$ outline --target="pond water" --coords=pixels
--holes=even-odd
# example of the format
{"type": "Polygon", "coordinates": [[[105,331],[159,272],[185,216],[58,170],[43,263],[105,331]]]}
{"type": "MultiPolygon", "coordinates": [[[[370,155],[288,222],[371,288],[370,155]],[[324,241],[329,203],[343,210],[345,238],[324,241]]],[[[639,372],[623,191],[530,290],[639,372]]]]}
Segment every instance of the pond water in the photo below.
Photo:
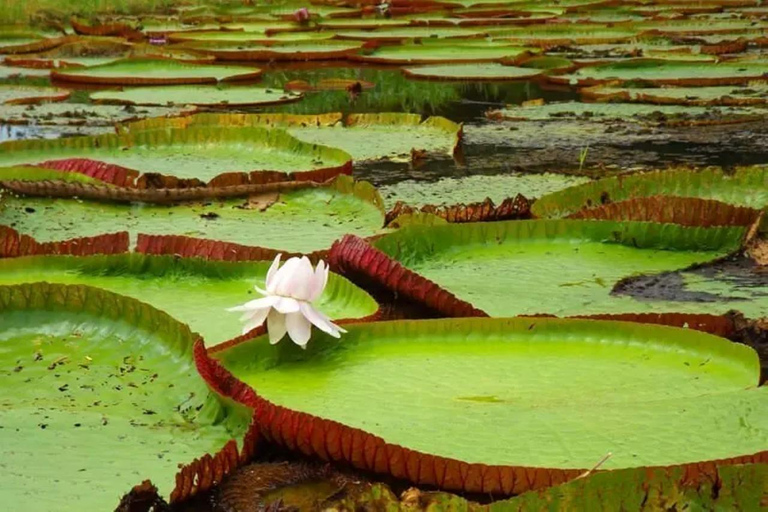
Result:
{"type": "Polygon", "coordinates": [[[150,475],[161,490],[143,489],[161,510],[331,510],[465,510],[469,499],[521,510],[613,510],[635,503],[668,508],[637,489],[668,489],[681,506],[752,510],[765,485],[768,442],[768,387],[768,271],[768,11],[758,2],[445,1],[118,1],[83,2],[40,0],[0,12],[0,378],[0,456],[1,500],[27,510],[113,510],[116,498],[150,475]],[[673,464],[681,472],[719,458],[718,484],[681,482],[648,468],[673,464]],[[174,478],[175,469],[233,439],[216,461],[195,462],[174,478]],[[607,323],[572,318],[611,313],[631,322],[607,323]],[[253,454],[252,411],[262,440],[253,454]],[[419,495],[411,486],[445,492],[419,495]]]}

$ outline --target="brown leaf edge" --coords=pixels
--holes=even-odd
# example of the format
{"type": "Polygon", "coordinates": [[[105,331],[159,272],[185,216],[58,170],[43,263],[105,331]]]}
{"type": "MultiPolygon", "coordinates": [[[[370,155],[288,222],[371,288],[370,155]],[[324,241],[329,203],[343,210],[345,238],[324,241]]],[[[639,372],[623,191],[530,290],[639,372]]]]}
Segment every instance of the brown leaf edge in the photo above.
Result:
{"type": "Polygon", "coordinates": [[[92,178],[97,179],[106,183],[121,187],[128,187],[135,186],[136,179],[140,176],[140,172],[117,165],[85,158],[69,158],[71,159],[50,160],[34,165],[35,167],[82,174],[92,178]]]}
{"type": "Polygon", "coordinates": [[[644,221],[664,223],[671,223],[687,226],[703,227],[724,226],[741,226],[748,227],[754,225],[760,218],[762,212],[753,208],[737,206],[715,200],[690,197],[655,195],[644,197],[638,197],[617,202],[604,204],[590,209],[583,209],[565,217],[571,219],[608,220],[629,221],[644,221]]]}
{"type": "MultiPolygon", "coordinates": [[[[243,261],[272,260],[279,254],[283,254],[285,258],[303,255],[299,253],[292,253],[268,248],[244,245],[216,240],[196,238],[180,235],[160,235],[138,234],[135,252],[153,255],[172,255],[187,258],[199,258],[216,261],[243,261]]],[[[327,250],[320,250],[305,255],[314,263],[327,257],[327,250]]]]}
{"type": "Polygon", "coordinates": [[[39,255],[73,255],[82,256],[100,254],[117,254],[129,252],[129,232],[121,232],[105,234],[89,237],[83,237],[53,242],[39,242],[29,235],[21,234],[16,230],[8,226],[0,226],[0,258],[4,258],[39,255]]]}
{"type": "Polygon", "coordinates": [[[89,25],[78,22],[75,18],[71,18],[70,23],[74,32],[79,35],[107,37],[109,36],[118,37],[123,37],[131,41],[143,40],[144,36],[141,32],[124,23],[113,23],[93,25],[89,25]]]}
{"type": "Polygon", "coordinates": [[[462,300],[433,282],[408,269],[383,252],[373,247],[365,240],[353,235],[345,235],[342,239],[334,242],[328,254],[328,262],[332,270],[347,277],[355,283],[366,288],[389,290],[395,294],[423,305],[445,317],[486,317],[487,313],[462,300]]]}
{"type": "MultiPolygon", "coordinates": [[[[194,357],[198,371],[215,392],[253,409],[255,422],[261,430],[264,439],[296,452],[326,461],[349,463],[356,469],[390,476],[409,481],[417,485],[434,486],[442,490],[511,495],[558,485],[583,475],[588,469],[568,469],[514,466],[496,466],[465,462],[424,453],[387,443],[384,439],[356,428],[276,405],[258,395],[253,389],[240,381],[211,356],[201,341],[194,346],[194,357]]],[[[725,465],[768,462],[768,450],[751,455],[664,467],[660,469],[683,469],[685,481],[707,478],[716,479],[719,466],[725,465]]]]}
{"type": "MultiPolygon", "coordinates": [[[[259,429],[254,417],[243,439],[242,447],[238,452],[237,443],[234,439],[227,442],[223,448],[214,455],[206,454],[185,465],[181,466],[175,477],[175,486],[170,495],[170,505],[185,501],[211,489],[219,484],[236,470],[245,465],[255,456],[260,439],[259,429]]],[[[202,345],[202,341],[198,340],[198,344],[202,345]]]]}
{"type": "Polygon", "coordinates": [[[186,188],[209,187],[213,188],[249,184],[254,185],[281,182],[324,182],[339,175],[352,175],[353,164],[351,160],[346,162],[342,165],[292,173],[277,171],[230,172],[218,175],[206,183],[198,179],[184,179],[158,173],[141,173],[136,170],[112,164],[85,158],[71,158],[47,161],[36,166],[40,167],[83,174],[116,186],[143,189],[166,188],[186,188]]]}
{"type": "Polygon", "coordinates": [[[235,185],[218,187],[170,188],[154,188],[146,189],[86,183],[70,182],[55,180],[26,181],[21,180],[0,181],[0,187],[21,195],[60,198],[75,198],[96,201],[127,202],[138,202],[160,204],[230,198],[276,192],[286,192],[292,190],[321,187],[325,185],[308,181],[280,181],[272,183],[235,185]]]}
{"type": "Polygon", "coordinates": [[[415,213],[428,213],[444,219],[448,222],[453,223],[482,222],[532,218],[530,210],[532,202],[520,193],[516,196],[504,199],[497,207],[490,197],[481,202],[466,204],[462,203],[458,204],[441,206],[431,205],[425,205],[419,208],[408,205],[399,200],[386,215],[387,226],[401,215],[411,215],[415,213]]]}
{"type": "MultiPolygon", "coordinates": [[[[726,338],[730,338],[736,333],[737,329],[733,319],[725,315],[720,315],[689,313],[619,313],[617,314],[599,314],[570,316],[565,318],[623,321],[645,324],[663,325],[681,328],[689,328],[726,338]]],[[[547,314],[523,315],[532,318],[557,318],[556,315],[547,314]]]]}

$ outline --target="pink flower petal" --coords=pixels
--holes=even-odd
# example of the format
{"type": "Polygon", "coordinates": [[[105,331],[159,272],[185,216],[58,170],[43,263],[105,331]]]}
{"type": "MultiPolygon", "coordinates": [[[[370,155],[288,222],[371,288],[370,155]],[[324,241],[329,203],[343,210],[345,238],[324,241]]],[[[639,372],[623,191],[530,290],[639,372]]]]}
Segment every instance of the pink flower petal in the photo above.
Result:
{"type": "Polygon", "coordinates": [[[287,314],[285,323],[289,337],[298,345],[305,349],[311,335],[311,324],[301,312],[287,314]]]}
{"type": "Polygon", "coordinates": [[[263,324],[272,308],[266,308],[264,309],[258,310],[253,313],[244,326],[242,332],[243,335],[246,334],[257,327],[263,324]]]}
{"type": "Polygon", "coordinates": [[[270,340],[270,344],[276,344],[284,337],[287,331],[285,321],[285,316],[272,308],[269,312],[267,319],[267,328],[270,340]]]}
{"type": "MultiPolygon", "coordinates": [[[[268,270],[265,281],[266,288],[270,293],[274,293],[274,284],[273,282],[275,275],[277,272],[280,264],[281,254],[278,254],[273,261],[273,262],[268,270]]],[[[261,293],[265,295],[265,293],[261,293]]]]}
{"type": "Polygon", "coordinates": [[[347,331],[331,322],[329,318],[317,310],[310,303],[301,303],[301,314],[303,314],[306,319],[322,331],[336,338],[340,338],[340,333],[345,333],[347,331]]]}
{"type": "Polygon", "coordinates": [[[279,313],[286,314],[298,312],[300,311],[300,306],[299,301],[293,298],[289,297],[279,297],[275,296],[276,301],[274,302],[273,306],[279,313]]]}
{"type": "Polygon", "coordinates": [[[264,308],[269,308],[273,306],[280,298],[272,296],[268,296],[257,299],[248,302],[242,305],[229,308],[225,311],[234,312],[242,312],[256,310],[264,308]]]}

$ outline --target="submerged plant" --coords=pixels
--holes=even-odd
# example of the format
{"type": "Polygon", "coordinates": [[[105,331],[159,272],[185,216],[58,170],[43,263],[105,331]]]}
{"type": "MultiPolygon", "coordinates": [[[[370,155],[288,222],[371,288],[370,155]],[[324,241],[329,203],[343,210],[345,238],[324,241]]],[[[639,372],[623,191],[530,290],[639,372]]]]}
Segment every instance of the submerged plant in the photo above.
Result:
{"type": "Polygon", "coordinates": [[[579,156],[579,171],[583,171],[582,170],[586,161],[589,150],[589,145],[588,145],[581,149],[579,156]]]}
{"type": "Polygon", "coordinates": [[[322,295],[328,281],[329,269],[321,259],[314,270],[307,256],[289,258],[280,269],[281,255],[278,253],[269,269],[266,278],[266,290],[254,287],[263,297],[229,309],[232,312],[245,312],[240,320],[245,322],[243,329],[243,335],[266,322],[271,344],[276,344],[287,334],[300,347],[305,348],[310,338],[312,325],[336,338],[346,331],[332,322],[311,304],[322,295]]]}

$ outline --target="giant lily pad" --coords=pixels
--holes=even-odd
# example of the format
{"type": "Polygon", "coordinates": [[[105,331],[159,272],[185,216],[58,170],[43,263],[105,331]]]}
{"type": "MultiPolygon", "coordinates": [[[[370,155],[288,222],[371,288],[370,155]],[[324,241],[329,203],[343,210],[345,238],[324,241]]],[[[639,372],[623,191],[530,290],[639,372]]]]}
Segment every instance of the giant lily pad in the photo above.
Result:
{"type": "Polygon", "coordinates": [[[502,60],[511,61],[519,57],[527,55],[530,49],[526,48],[488,43],[480,43],[472,44],[468,42],[439,42],[425,41],[420,44],[408,44],[397,46],[384,46],[367,55],[360,55],[353,58],[366,62],[386,64],[425,64],[458,63],[497,62],[502,60]]]}
{"type": "Polygon", "coordinates": [[[84,68],[75,68],[51,71],[51,78],[69,82],[121,85],[151,85],[196,84],[214,83],[228,81],[251,80],[259,77],[261,73],[260,69],[242,66],[218,66],[178,62],[171,59],[129,58],[101,65],[84,68]]]}
{"type": "Polygon", "coordinates": [[[387,42],[393,42],[410,40],[466,38],[481,37],[485,34],[483,30],[479,29],[460,28],[454,27],[437,26],[433,27],[416,27],[388,28],[373,30],[341,31],[336,34],[337,38],[342,39],[387,42]]]}
{"type": "MultiPolygon", "coordinates": [[[[577,221],[521,221],[433,226],[410,226],[374,241],[374,246],[413,272],[435,283],[465,302],[493,316],[548,313],[563,316],[605,313],[641,312],[667,312],[724,313],[733,307],[726,302],[701,304],[696,302],[639,301],[612,295],[613,285],[621,279],[636,273],[676,270],[722,257],[738,250],[746,230],[742,227],[696,228],[645,222],[577,221]]],[[[400,286],[406,286],[405,295],[413,291],[428,303],[432,292],[427,281],[416,285],[420,278],[396,281],[383,266],[371,266],[365,271],[375,282],[401,293],[400,286]]],[[[342,242],[332,252],[332,260],[336,257],[355,266],[359,255],[353,244],[342,242]]]]}
{"type": "Polygon", "coordinates": [[[768,25],[747,19],[682,19],[651,21],[633,24],[633,26],[642,31],[651,31],[666,35],[687,35],[716,34],[720,33],[728,35],[768,28],[768,25]]]}
{"type": "Polygon", "coordinates": [[[177,465],[207,453],[216,452],[232,438],[241,439],[249,419],[223,407],[210,393],[194,369],[192,346],[196,338],[184,324],[142,302],[95,288],[38,283],[29,285],[0,287],[0,342],[3,366],[0,381],[5,391],[0,402],[0,440],[4,469],[3,497],[23,510],[112,510],[125,487],[150,477],[166,496],[173,487],[177,465]]]}
{"type": "Polygon", "coordinates": [[[665,171],[656,171],[631,175],[606,178],[543,196],[533,205],[532,212],[539,217],[562,217],[576,212],[584,208],[592,208],[606,203],[639,197],[666,195],[712,199],[735,205],[763,209],[768,205],[768,168],[764,166],[739,167],[733,172],[725,172],[716,168],[709,168],[697,171],[685,169],[665,171]]]}
{"type": "Polygon", "coordinates": [[[225,179],[225,174],[236,172],[252,172],[252,181],[259,181],[259,174],[268,171],[275,171],[296,177],[304,176],[311,179],[316,175],[324,178],[344,171],[350,164],[351,157],[342,150],[302,142],[282,130],[253,127],[219,130],[203,127],[194,128],[140,131],[119,135],[113,134],[52,140],[12,141],[0,144],[0,162],[6,165],[38,163],[50,160],[86,158],[146,173],[158,173],[179,178],[207,181],[225,179]]]}
{"type": "Polygon", "coordinates": [[[229,44],[223,43],[189,43],[189,48],[204,54],[213,56],[218,60],[241,61],[300,61],[321,60],[345,58],[358,52],[362,48],[363,43],[352,41],[320,40],[316,41],[276,43],[267,45],[262,44],[234,43],[229,44]]]}
{"type": "Polygon", "coordinates": [[[598,24],[593,25],[580,23],[563,23],[489,30],[489,34],[495,39],[501,39],[516,44],[533,46],[538,45],[550,46],[572,44],[596,44],[617,43],[629,40],[637,34],[637,30],[620,25],[614,27],[598,24]]]}
{"type": "Polygon", "coordinates": [[[464,81],[468,80],[485,81],[497,81],[528,80],[540,76],[543,72],[539,69],[508,66],[497,63],[478,63],[480,64],[450,65],[438,65],[407,68],[403,70],[404,74],[410,78],[464,81]]]}
{"type": "Polygon", "coordinates": [[[28,68],[12,66],[0,65],[0,79],[14,78],[19,77],[47,77],[49,74],[49,70],[43,69],[28,68]]]}
{"type": "Polygon", "coordinates": [[[740,86],[684,87],[658,87],[632,88],[608,86],[598,86],[582,89],[581,93],[586,97],[599,100],[611,100],[618,99],[635,102],[661,104],[690,105],[731,105],[735,106],[750,105],[768,105],[768,83],[755,83],[740,86]]]}
{"type": "Polygon", "coordinates": [[[223,88],[212,86],[158,86],[150,87],[130,88],[118,91],[102,91],[91,94],[91,99],[101,102],[140,105],[187,105],[210,106],[258,106],[280,104],[299,100],[303,95],[259,87],[231,87],[223,88]]]}
{"type": "Polygon", "coordinates": [[[401,160],[410,160],[412,151],[424,151],[453,154],[461,138],[461,125],[442,117],[430,117],[423,121],[419,114],[393,113],[365,114],[351,114],[346,117],[339,113],[317,115],[263,114],[202,114],[186,117],[150,119],[126,125],[123,129],[130,132],[172,127],[180,129],[190,127],[206,127],[211,130],[238,127],[277,127],[285,130],[294,137],[312,144],[331,145],[349,153],[355,161],[386,159],[401,160]]]}
{"type": "Polygon", "coordinates": [[[33,125],[37,128],[44,126],[53,126],[57,127],[54,132],[57,136],[65,132],[65,126],[72,126],[74,130],[81,130],[100,133],[114,132],[115,123],[133,121],[147,117],[188,114],[193,111],[195,107],[144,107],[128,108],[121,106],[58,102],[35,105],[4,105],[0,112],[0,123],[14,125],[33,125]]]}
{"type": "Polygon", "coordinates": [[[768,63],[759,61],[751,62],[732,62],[726,61],[718,63],[698,62],[679,62],[660,59],[631,59],[625,61],[581,68],[572,74],[548,77],[551,81],[557,83],[583,86],[600,84],[613,81],[642,81],[659,85],[686,85],[701,86],[742,84],[754,80],[764,78],[768,71],[768,63]]]}
{"type": "Polygon", "coordinates": [[[505,109],[488,112],[488,118],[521,121],[536,121],[574,119],[592,121],[621,120],[665,124],[694,124],[698,123],[711,124],[761,120],[767,113],[761,109],[733,107],[680,106],[676,105],[651,105],[631,103],[585,103],[573,102],[552,103],[541,105],[519,106],[510,106],[505,109]]]}
{"type": "Polygon", "coordinates": [[[402,201],[412,206],[449,204],[477,202],[489,198],[497,203],[514,194],[520,194],[529,198],[538,197],[590,181],[589,178],[550,173],[535,174],[525,173],[505,173],[497,175],[475,175],[458,178],[451,177],[433,181],[403,180],[391,185],[380,186],[379,191],[389,206],[394,205],[396,201],[402,201]]]}
{"type": "Polygon", "coordinates": [[[56,88],[39,86],[30,86],[0,85],[0,104],[9,105],[15,105],[37,103],[63,101],[69,98],[71,91],[56,88]]]}
{"type": "Polygon", "coordinates": [[[271,44],[277,42],[298,42],[315,41],[334,38],[335,34],[332,32],[320,32],[316,31],[279,33],[269,37],[261,33],[256,33],[249,31],[228,30],[220,31],[189,31],[169,34],[168,39],[173,42],[206,42],[211,41],[229,43],[238,43],[271,44]]]}
{"type": "MultiPolygon", "coordinates": [[[[0,285],[40,282],[88,285],[122,294],[145,302],[167,313],[190,326],[193,331],[200,333],[209,345],[239,336],[242,328],[237,315],[227,314],[225,309],[257,298],[252,286],[262,287],[270,261],[242,262],[207,261],[199,259],[178,258],[173,255],[120,254],[111,256],[72,257],[68,256],[35,256],[22,258],[0,259],[0,285]]],[[[317,303],[320,310],[332,318],[361,318],[374,314],[378,307],[375,301],[364,292],[342,277],[332,274],[323,295],[317,303]]]]}
{"type": "Polygon", "coordinates": [[[216,359],[198,358],[199,368],[215,389],[239,396],[256,409],[256,420],[268,438],[304,453],[444,489],[507,495],[550,486],[578,476],[605,458],[603,469],[691,465],[720,458],[724,464],[765,460],[768,419],[759,412],[768,404],[768,388],[759,388],[759,360],[754,350],[707,334],[681,329],[616,322],[519,318],[515,319],[458,319],[351,325],[341,341],[324,336],[314,337],[306,351],[287,345],[272,346],[262,337],[239,343],[213,354],[216,359]],[[219,364],[255,391],[252,395],[233,384],[219,364]]]}
{"type": "Polygon", "coordinates": [[[0,225],[14,225],[15,229],[42,242],[53,241],[127,230],[134,241],[139,233],[163,235],[183,235],[218,240],[252,246],[267,247],[281,251],[308,253],[329,248],[334,240],[347,233],[369,236],[375,233],[384,225],[384,213],[378,194],[368,185],[358,184],[353,188],[340,185],[336,187],[310,188],[280,194],[271,205],[257,207],[246,198],[204,203],[189,203],[173,206],[138,204],[115,204],[103,202],[38,198],[18,198],[5,194],[0,213],[0,225]]]}

